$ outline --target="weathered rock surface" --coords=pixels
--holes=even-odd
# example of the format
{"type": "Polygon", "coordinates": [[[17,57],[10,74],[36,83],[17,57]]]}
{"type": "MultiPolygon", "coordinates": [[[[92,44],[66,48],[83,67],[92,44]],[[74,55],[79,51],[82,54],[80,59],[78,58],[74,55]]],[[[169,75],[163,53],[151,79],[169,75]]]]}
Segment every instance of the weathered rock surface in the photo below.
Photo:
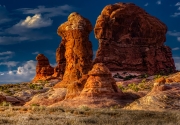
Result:
{"type": "Polygon", "coordinates": [[[61,62],[66,62],[66,64],[65,71],[63,76],[63,80],[55,86],[56,88],[61,87],[66,87],[70,84],[81,78],[82,78],[82,76],[88,73],[88,72],[92,67],[92,55],[93,57],[92,50],[92,45],[90,41],[89,40],[89,34],[92,30],[92,26],[90,22],[90,21],[78,14],[79,13],[73,12],[75,13],[71,13],[68,17],[68,21],[60,25],[57,32],[58,32],[58,35],[62,37],[62,41],[60,45],[60,48],[57,49],[56,58],[57,62],[58,60],[60,65],[61,65],[61,62]]]}
{"type": "Polygon", "coordinates": [[[0,95],[0,103],[3,103],[1,102],[6,101],[6,97],[2,95],[0,95]]]}
{"type": "Polygon", "coordinates": [[[62,40],[59,46],[56,51],[56,59],[57,65],[54,69],[54,73],[53,76],[58,78],[58,77],[62,79],[64,74],[66,65],[65,50],[65,41],[62,40]]]}
{"type": "Polygon", "coordinates": [[[33,80],[33,82],[40,80],[47,80],[51,78],[54,72],[54,68],[50,66],[48,58],[46,57],[42,54],[38,54],[36,58],[37,62],[38,60],[36,67],[36,74],[33,80]]]}
{"type": "Polygon", "coordinates": [[[38,105],[42,105],[46,106],[51,105],[57,102],[61,101],[65,99],[65,96],[67,92],[67,89],[65,88],[55,88],[51,89],[48,91],[44,93],[38,94],[33,97],[32,100],[26,103],[25,106],[30,106],[34,104],[38,105]]]}
{"type": "Polygon", "coordinates": [[[173,61],[171,50],[168,46],[163,45],[166,39],[166,35],[167,29],[166,25],[156,18],[152,16],[147,13],[142,9],[134,4],[128,3],[127,4],[123,3],[117,3],[112,5],[108,5],[103,9],[96,22],[95,29],[94,27],[95,36],[99,41],[99,46],[94,63],[98,63],[101,62],[105,64],[111,71],[119,71],[117,70],[124,71],[122,70],[129,71],[139,71],[144,73],[153,74],[161,72],[170,73],[175,71],[174,59],[173,61]]]}
{"type": "MultiPolygon", "coordinates": [[[[121,105],[126,104],[120,99],[122,99],[123,93],[118,88],[115,81],[112,76],[109,70],[104,64],[100,63],[94,65],[91,71],[89,71],[88,76],[89,76],[81,92],[79,89],[72,89],[75,90],[70,92],[70,93],[72,96],[74,91],[74,93],[75,97],[73,98],[66,97],[63,101],[56,103],[50,106],[58,106],[60,105],[65,106],[76,107],[80,106],[85,105],[89,107],[106,107],[116,105],[123,106],[121,105]]],[[[79,88],[77,87],[72,87],[75,88],[79,88]]],[[[67,94],[69,93],[67,90],[67,94]]]]}
{"type": "Polygon", "coordinates": [[[120,93],[121,93],[120,89],[119,91],[117,85],[116,86],[116,82],[113,78],[112,75],[107,67],[102,63],[98,63],[96,64],[95,64],[90,72],[88,73],[89,77],[87,80],[87,81],[80,95],[80,96],[91,97],[97,96],[98,98],[98,96],[102,97],[103,96],[107,97],[112,95],[113,94],[119,93],[117,92],[120,91],[120,93]]]}
{"type": "Polygon", "coordinates": [[[180,83],[166,83],[165,85],[165,80],[161,79],[157,80],[155,84],[154,82],[154,87],[151,92],[147,94],[147,95],[137,100],[129,105],[130,106],[125,107],[125,109],[138,110],[150,110],[154,111],[171,110],[180,110],[180,83]]]}

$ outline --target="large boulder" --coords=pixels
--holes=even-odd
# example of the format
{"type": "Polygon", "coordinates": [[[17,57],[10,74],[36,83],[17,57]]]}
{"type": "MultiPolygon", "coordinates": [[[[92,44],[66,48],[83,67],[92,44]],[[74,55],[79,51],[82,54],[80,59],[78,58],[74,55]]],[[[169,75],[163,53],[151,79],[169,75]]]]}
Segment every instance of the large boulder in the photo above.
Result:
{"type": "Polygon", "coordinates": [[[46,80],[50,79],[54,72],[54,68],[50,66],[50,64],[48,58],[46,57],[42,54],[38,54],[36,58],[37,62],[38,60],[36,67],[36,74],[33,80],[33,82],[35,82],[39,80],[46,80]]]}
{"type": "Polygon", "coordinates": [[[125,71],[139,71],[144,73],[153,74],[162,72],[167,73],[175,71],[174,59],[173,61],[171,50],[169,47],[164,45],[164,43],[166,40],[166,36],[167,28],[165,24],[155,17],[150,15],[142,9],[134,4],[130,3],[117,3],[112,5],[108,5],[103,9],[101,13],[97,19],[96,24],[94,29],[95,35],[99,42],[99,46],[94,63],[98,63],[101,62],[105,64],[111,71],[116,71],[120,70],[125,71]]]}
{"type": "Polygon", "coordinates": [[[62,38],[62,41],[60,45],[60,48],[57,49],[56,58],[56,60],[60,62],[59,63],[63,62],[62,63],[66,62],[65,71],[63,70],[65,69],[61,69],[62,72],[64,72],[63,79],[62,81],[55,85],[55,88],[64,87],[66,87],[75,81],[81,79],[83,75],[87,74],[88,72],[92,67],[92,59],[93,55],[92,50],[92,45],[90,41],[89,40],[89,34],[92,30],[92,26],[89,20],[83,17],[79,14],[75,12],[72,12],[68,17],[68,21],[60,25],[57,31],[59,36],[63,37],[62,38]]]}

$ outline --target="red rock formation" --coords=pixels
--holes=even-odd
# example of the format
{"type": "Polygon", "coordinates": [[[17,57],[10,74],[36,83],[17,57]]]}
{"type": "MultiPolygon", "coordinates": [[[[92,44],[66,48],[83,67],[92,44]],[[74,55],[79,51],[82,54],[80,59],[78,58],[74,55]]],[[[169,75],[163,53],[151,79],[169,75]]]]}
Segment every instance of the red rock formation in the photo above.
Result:
{"type": "Polygon", "coordinates": [[[62,41],[58,50],[57,48],[56,58],[60,65],[61,65],[61,62],[66,62],[65,72],[64,73],[63,80],[54,87],[66,87],[71,83],[72,83],[77,80],[78,80],[84,75],[88,73],[92,66],[92,45],[90,41],[89,40],[89,34],[92,30],[92,26],[90,22],[85,18],[78,14],[79,13],[73,12],[75,13],[71,13],[68,18],[68,21],[59,26],[58,31],[58,35],[62,37],[62,41]]]}
{"type": "Polygon", "coordinates": [[[57,65],[54,69],[54,74],[53,75],[54,77],[58,77],[62,79],[63,77],[63,75],[65,71],[66,62],[65,53],[65,41],[61,41],[60,45],[59,46],[56,51],[56,59],[57,65]]]}
{"type": "Polygon", "coordinates": [[[96,63],[98,64],[95,64],[90,72],[88,73],[89,77],[87,80],[87,81],[80,95],[80,96],[91,97],[100,96],[98,97],[106,96],[104,97],[112,96],[112,94],[114,94],[119,93],[117,92],[121,90],[118,90],[118,88],[116,84],[116,82],[112,76],[112,75],[109,70],[105,65],[101,63],[96,63]]]}
{"type": "Polygon", "coordinates": [[[121,3],[115,3],[117,4],[107,6],[102,10],[101,14],[97,19],[96,24],[94,30],[96,38],[99,40],[99,46],[98,50],[96,54],[95,63],[103,62],[111,71],[125,70],[132,71],[139,71],[144,72],[149,74],[153,74],[158,73],[162,71],[167,72],[175,71],[174,59],[173,61],[172,56],[171,50],[168,46],[163,45],[166,39],[166,35],[167,29],[166,25],[156,18],[152,16],[147,13],[142,9],[134,4],[128,3],[129,4],[121,3]]]}
{"type": "Polygon", "coordinates": [[[38,54],[36,58],[37,62],[38,60],[36,67],[36,74],[33,80],[33,82],[40,80],[48,80],[52,76],[54,72],[54,68],[50,66],[48,58],[46,57],[42,54],[38,54]]]}
{"type": "MultiPolygon", "coordinates": [[[[107,107],[116,105],[120,105],[120,106],[124,105],[124,102],[126,101],[122,101],[121,98],[123,95],[122,91],[119,89],[118,88],[115,81],[112,76],[109,70],[104,64],[100,63],[94,65],[91,71],[89,71],[88,76],[89,76],[88,79],[86,78],[85,79],[86,82],[82,90],[80,89],[78,82],[73,82],[75,83],[71,84],[71,90],[70,88],[67,88],[67,94],[65,100],[62,101],[54,104],[50,106],[58,106],[60,105],[68,107],[76,107],[84,105],[86,105],[89,107],[107,107]]],[[[83,80],[80,82],[79,83],[83,83],[83,80]]]]}

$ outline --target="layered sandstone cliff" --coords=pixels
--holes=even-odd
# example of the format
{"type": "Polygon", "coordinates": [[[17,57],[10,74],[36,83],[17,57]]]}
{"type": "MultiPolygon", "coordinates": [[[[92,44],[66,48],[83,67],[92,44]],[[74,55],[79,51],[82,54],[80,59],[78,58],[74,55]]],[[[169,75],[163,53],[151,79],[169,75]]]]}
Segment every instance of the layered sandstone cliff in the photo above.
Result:
{"type": "Polygon", "coordinates": [[[166,25],[156,18],[150,15],[142,9],[134,4],[128,3],[127,4],[123,3],[117,3],[112,5],[108,5],[103,9],[101,13],[97,19],[96,24],[94,29],[95,35],[99,42],[99,46],[98,50],[96,54],[95,63],[103,62],[111,71],[121,70],[130,71],[138,71],[150,74],[153,74],[163,72],[170,73],[175,71],[174,59],[173,61],[171,50],[169,47],[164,45],[166,39],[166,35],[167,29],[166,25]]]}

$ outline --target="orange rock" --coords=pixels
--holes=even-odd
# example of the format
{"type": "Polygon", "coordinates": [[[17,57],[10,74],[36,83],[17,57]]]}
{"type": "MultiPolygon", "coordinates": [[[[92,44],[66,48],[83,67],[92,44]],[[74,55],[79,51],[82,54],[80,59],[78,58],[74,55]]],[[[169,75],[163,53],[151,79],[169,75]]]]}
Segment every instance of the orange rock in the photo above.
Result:
{"type": "Polygon", "coordinates": [[[130,3],[117,3],[112,5],[108,5],[103,9],[96,22],[95,29],[94,27],[95,36],[99,41],[99,46],[94,63],[98,63],[101,62],[105,64],[111,71],[116,71],[120,70],[127,71],[139,71],[144,73],[153,74],[162,72],[167,73],[175,71],[174,59],[173,61],[171,50],[168,46],[163,45],[166,39],[167,26],[158,19],[150,15],[142,9],[134,4],[130,3]]]}
{"type": "Polygon", "coordinates": [[[60,60],[59,58],[63,57],[61,58],[65,61],[66,59],[66,64],[65,71],[63,76],[63,80],[55,86],[56,88],[61,87],[66,87],[77,80],[81,79],[83,75],[87,74],[88,72],[92,67],[92,55],[93,57],[92,49],[92,45],[90,41],[89,40],[89,34],[92,30],[92,26],[90,22],[90,21],[78,14],[79,13],[73,12],[75,13],[71,13],[68,17],[68,21],[60,25],[57,32],[58,32],[58,35],[62,37],[62,43],[60,46],[62,45],[63,51],[60,47],[60,52],[62,52],[62,55],[64,54],[64,57],[60,54],[60,56],[57,56],[58,54],[55,56],[59,57],[55,59],[60,60]],[[65,53],[64,51],[65,49],[65,53]]]}
{"type": "Polygon", "coordinates": [[[58,77],[62,79],[65,71],[66,62],[65,53],[65,41],[62,40],[59,46],[56,51],[56,59],[57,65],[54,69],[54,74],[53,75],[54,77],[58,77]]]}
{"type": "Polygon", "coordinates": [[[48,58],[46,57],[42,54],[38,54],[36,58],[37,62],[38,60],[36,67],[36,74],[33,80],[33,82],[40,80],[46,80],[50,79],[54,72],[54,68],[50,66],[48,58]]]}
{"type": "Polygon", "coordinates": [[[157,79],[154,81],[161,84],[162,82],[162,84],[165,83],[166,83],[166,79],[163,77],[161,77],[157,79]]]}
{"type": "Polygon", "coordinates": [[[123,94],[118,88],[115,81],[112,76],[109,70],[104,64],[100,63],[94,65],[91,71],[89,71],[88,75],[83,77],[85,78],[84,79],[82,78],[78,81],[70,84],[67,89],[67,94],[65,100],[62,101],[54,104],[50,106],[52,107],[62,105],[60,106],[71,107],[87,106],[93,108],[108,107],[116,105],[120,106],[124,105],[124,102],[126,102],[122,100],[123,94]],[[84,84],[85,80],[87,82],[84,84]],[[87,80],[86,76],[87,77],[89,78],[87,80]]]}
{"type": "Polygon", "coordinates": [[[98,64],[95,64],[90,72],[88,73],[89,77],[87,80],[87,81],[80,95],[81,96],[85,96],[89,97],[100,96],[100,97],[105,96],[105,97],[110,96],[115,93],[118,93],[118,88],[116,84],[116,82],[113,78],[109,70],[105,65],[101,63],[96,63],[98,64]]]}

